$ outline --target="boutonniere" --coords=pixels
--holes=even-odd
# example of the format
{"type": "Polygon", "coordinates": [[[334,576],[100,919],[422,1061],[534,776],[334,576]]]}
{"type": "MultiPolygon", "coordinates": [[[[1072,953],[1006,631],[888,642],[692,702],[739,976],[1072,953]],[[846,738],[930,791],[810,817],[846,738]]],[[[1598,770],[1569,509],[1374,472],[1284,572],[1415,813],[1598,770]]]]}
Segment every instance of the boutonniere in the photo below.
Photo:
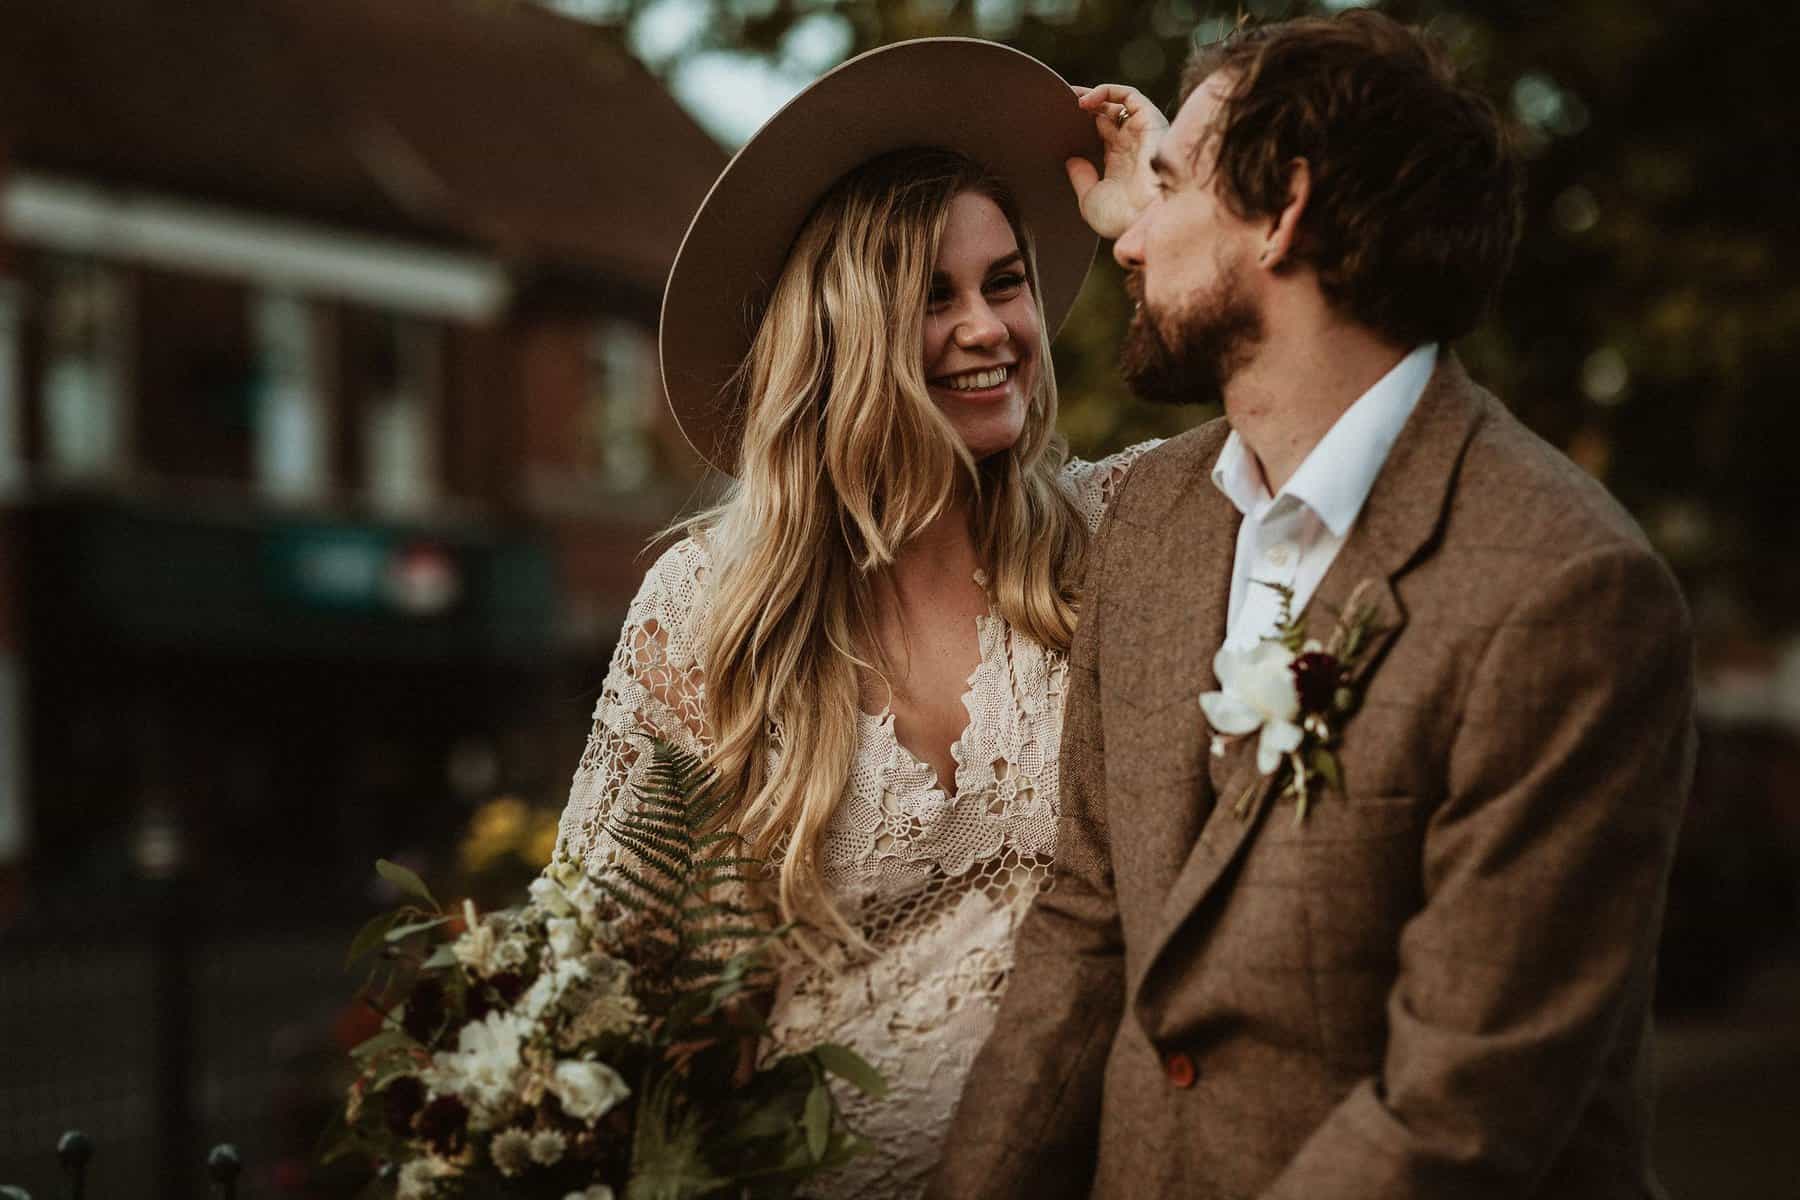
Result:
{"type": "MultiPolygon", "coordinates": [[[[1284,585],[1252,580],[1279,593],[1281,605],[1277,631],[1248,650],[1221,647],[1213,662],[1221,690],[1203,693],[1198,700],[1212,732],[1211,753],[1221,757],[1229,743],[1257,733],[1257,769],[1264,778],[1281,773],[1287,777],[1281,795],[1296,799],[1296,824],[1305,820],[1311,797],[1325,786],[1342,789],[1342,772],[1335,751],[1343,726],[1360,702],[1360,662],[1374,632],[1375,609],[1363,599],[1373,582],[1362,583],[1353,591],[1326,644],[1306,638],[1302,620],[1293,613],[1293,589],[1284,585]]],[[[1233,806],[1238,816],[1246,817],[1259,784],[1253,783],[1233,806]]]]}

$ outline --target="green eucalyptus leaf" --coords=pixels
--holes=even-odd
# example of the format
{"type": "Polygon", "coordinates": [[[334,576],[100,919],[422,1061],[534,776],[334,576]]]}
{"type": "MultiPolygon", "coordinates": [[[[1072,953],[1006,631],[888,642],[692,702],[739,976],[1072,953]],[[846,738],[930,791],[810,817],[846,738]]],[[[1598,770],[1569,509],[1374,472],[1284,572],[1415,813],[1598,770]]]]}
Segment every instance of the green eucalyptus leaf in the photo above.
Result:
{"type": "Polygon", "coordinates": [[[395,1029],[385,1029],[360,1043],[350,1051],[351,1056],[359,1060],[365,1060],[386,1051],[397,1049],[417,1047],[415,1040],[401,1030],[395,1029]]]}
{"type": "Polygon", "coordinates": [[[414,934],[442,926],[455,919],[451,916],[443,916],[428,920],[400,925],[388,930],[384,935],[386,943],[398,942],[414,934]]]}
{"type": "Polygon", "coordinates": [[[1314,749],[1310,757],[1310,765],[1314,773],[1336,790],[1343,791],[1341,768],[1336,755],[1324,747],[1319,747],[1314,749]]]}
{"type": "Polygon", "coordinates": [[[832,1115],[832,1101],[827,1087],[822,1081],[815,1084],[806,1101],[803,1119],[809,1157],[815,1162],[822,1160],[828,1147],[832,1115]]]}
{"type": "Polygon", "coordinates": [[[824,1043],[814,1048],[812,1054],[824,1069],[855,1086],[866,1095],[878,1099],[884,1097],[888,1090],[887,1082],[875,1068],[847,1046],[831,1043],[824,1043]]]}
{"type": "Polygon", "coordinates": [[[433,952],[421,965],[421,970],[441,970],[455,966],[457,962],[454,946],[447,942],[436,947],[433,952]]]}
{"type": "Polygon", "coordinates": [[[410,869],[385,859],[378,859],[376,865],[377,872],[383,878],[406,893],[421,899],[431,906],[433,911],[442,912],[441,907],[421,878],[410,869]]]}
{"type": "Polygon", "coordinates": [[[401,916],[401,911],[392,911],[379,914],[364,924],[350,942],[343,969],[348,970],[355,962],[382,946],[387,932],[401,916]]]}

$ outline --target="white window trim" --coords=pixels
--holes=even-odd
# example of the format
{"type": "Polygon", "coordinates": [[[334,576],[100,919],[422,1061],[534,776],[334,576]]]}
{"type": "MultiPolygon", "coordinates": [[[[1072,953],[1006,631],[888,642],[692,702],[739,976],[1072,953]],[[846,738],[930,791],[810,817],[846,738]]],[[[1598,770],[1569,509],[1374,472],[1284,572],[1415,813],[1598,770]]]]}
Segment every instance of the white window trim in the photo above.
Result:
{"type": "Polygon", "coordinates": [[[264,287],[331,296],[370,307],[428,317],[485,323],[502,311],[510,299],[511,283],[503,264],[485,256],[447,251],[397,240],[349,233],[323,226],[246,214],[131,190],[112,192],[65,178],[18,170],[0,190],[0,226],[16,242],[69,253],[236,277],[264,287]]]}

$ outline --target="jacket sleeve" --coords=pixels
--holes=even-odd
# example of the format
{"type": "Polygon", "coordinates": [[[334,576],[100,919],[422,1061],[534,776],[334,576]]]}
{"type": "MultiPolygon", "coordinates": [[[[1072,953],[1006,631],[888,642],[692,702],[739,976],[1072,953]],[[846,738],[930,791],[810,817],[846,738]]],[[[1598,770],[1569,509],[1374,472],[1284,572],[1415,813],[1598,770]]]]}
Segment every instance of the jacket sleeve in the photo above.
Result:
{"type": "Polygon", "coordinates": [[[1105,622],[1105,559],[1111,532],[1110,516],[1090,550],[1078,630],[1071,648],[1060,761],[1061,803],[1055,865],[1048,885],[1020,924],[1012,975],[991,1037],[973,1064],[941,1164],[928,1195],[938,1199],[1087,1197],[1097,1150],[1102,1075],[1123,1007],[1122,941],[1112,879],[1101,714],[1100,664],[1105,622]]]}
{"type": "Polygon", "coordinates": [[[1263,1200],[1485,1200],[1534,1196],[1600,1085],[1610,1056],[1628,1051],[1642,1024],[1676,836],[1691,780],[1694,753],[1692,639],[1686,609],[1671,574],[1651,552],[1636,545],[1593,549],[1535,583],[1494,632],[1475,669],[1449,750],[1447,791],[1426,823],[1423,845],[1423,905],[1401,932],[1398,975],[1387,1001],[1389,1040],[1379,1076],[1360,1080],[1265,1192],[1263,1200]]]}

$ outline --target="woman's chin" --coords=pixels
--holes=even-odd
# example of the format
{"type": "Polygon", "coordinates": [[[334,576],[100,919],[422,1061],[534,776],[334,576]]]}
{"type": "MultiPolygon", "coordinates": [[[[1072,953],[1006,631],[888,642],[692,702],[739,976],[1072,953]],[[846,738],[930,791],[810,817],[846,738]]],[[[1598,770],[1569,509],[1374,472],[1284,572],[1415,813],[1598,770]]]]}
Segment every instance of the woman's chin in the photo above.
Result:
{"type": "Polygon", "coordinates": [[[972,428],[963,423],[959,423],[958,431],[972,458],[980,461],[1011,450],[1017,443],[1021,434],[1021,426],[1012,422],[1002,426],[988,425],[972,428]]]}
{"type": "Polygon", "coordinates": [[[980,460],[1011,449],[1018,442],[1023,430],[1026,405],[1016,380],[1009,380],[998,388],[967,392],[930,385],[930,392],[933,400],[958,434],[973,458],[980,460]]]}

